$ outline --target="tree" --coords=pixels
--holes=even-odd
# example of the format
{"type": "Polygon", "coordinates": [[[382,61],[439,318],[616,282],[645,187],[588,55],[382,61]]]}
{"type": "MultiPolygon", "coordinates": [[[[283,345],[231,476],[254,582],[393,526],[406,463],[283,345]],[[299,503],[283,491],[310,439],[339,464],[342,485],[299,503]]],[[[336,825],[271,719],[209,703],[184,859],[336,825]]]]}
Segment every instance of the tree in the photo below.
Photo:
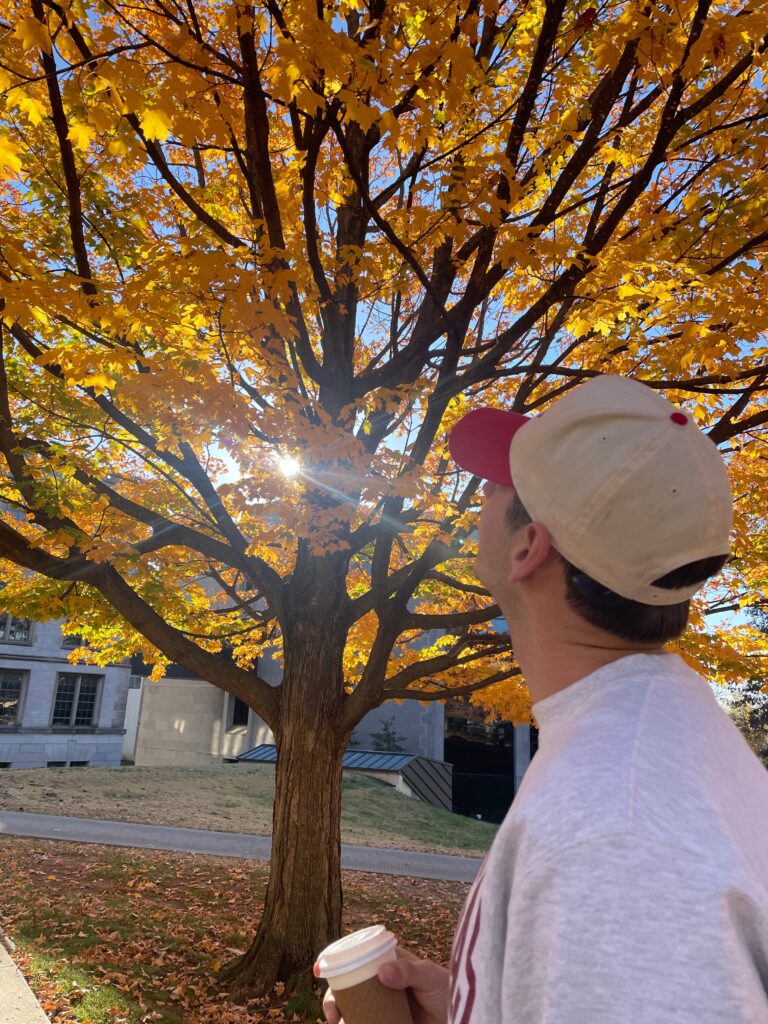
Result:
{"type": "Polygon", "coordinates": [[[726,711],[742,733],[754,752],[768,769],[768,699],[759,681],[752,681],[733,688],[733,696],[726,706],[726,711]]]}
{"type": "Polygon", "coordinates": [[[160,676],[173,660],[246,702],[271,726],[278,749],[271,877],[263,915],[251,949],[222,973],[235,987],[259,991],[304,980],[314,953],[341,930],[340,795],[342,753],[353,726],[384,700],[469,695],[513,720],[528,721],[531,706],[504,636],[489,625],[499,613],[471,573],[479,482],[457,473],[447,457],[446,433],[470,403],[502,403],[533,413],[591,374],[631,374],[688,407],[728,458],[738,500],[735,558],[723,579],[703,595],[680,650],[722,680],[765,670],[750,627],[708,628],[708,616],[765,592],[766,274],[765,11],[735,0],[569,4],[564,0],[314,1],[215,4],[201,0],[7,0],[0,22],[1,293],[0,432],[4,602],[38,618],[67,615],[97,662],[138,651],[160,676]],[[283,660],[283,683],[273,689],[258,675],[258,658],[272,652],[283,660]]]}
{"type": "Polygon", "coordinates": [[[373,740],[373,748],[377,751],[385,751],[399,753],[405,752],[401,742],[407,737],[397,734],[395,726],[395,717],[385,718],[380,719],[381,725],[381,729],[370,734],[373,740]]]}
{"type": "MultiPolygon", "coordinates": [[[[768,768],[768,687],[760,677],[753,677],[745,682],[728,688],[731,695],[725,706],[727,712],[740,729],[750,746],[768,768]]],[[[750,617],[756,626],[764,633],[768,633],[768,614],[764,601],[762,607],[758,604],[750,609],[750,617]]]]}

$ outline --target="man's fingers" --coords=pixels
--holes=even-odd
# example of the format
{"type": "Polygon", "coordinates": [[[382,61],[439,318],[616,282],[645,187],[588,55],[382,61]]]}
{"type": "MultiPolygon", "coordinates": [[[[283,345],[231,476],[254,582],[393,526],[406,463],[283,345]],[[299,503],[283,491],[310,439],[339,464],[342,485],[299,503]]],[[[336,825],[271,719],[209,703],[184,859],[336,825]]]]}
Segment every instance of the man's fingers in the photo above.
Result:
{"type": "Polygon", "coordinates": [[[378,972],[379,981],[388,987],[398,989],[412,988],[416,991],[425,991],[435,988],[441,988],[443,984],[444,969],[435,964],[421,959],[411,954],[399,955],[397,960],[383,965],[378,972]]]}
{"type": "Polygon", "coordinates": [[[322,1006],[324,1015],[328,1024],[344,1024],[340,1017],[335,1001],[329,991],[324,998],[322,1006]]]}
{"type": "Polygon", "coordinates": [[[409,987],[412,983],[407,964],[393,962],[385,965],[380,968],[378,972],[378,977],[382,984],[390,988],[401,989],[409,987]]]}

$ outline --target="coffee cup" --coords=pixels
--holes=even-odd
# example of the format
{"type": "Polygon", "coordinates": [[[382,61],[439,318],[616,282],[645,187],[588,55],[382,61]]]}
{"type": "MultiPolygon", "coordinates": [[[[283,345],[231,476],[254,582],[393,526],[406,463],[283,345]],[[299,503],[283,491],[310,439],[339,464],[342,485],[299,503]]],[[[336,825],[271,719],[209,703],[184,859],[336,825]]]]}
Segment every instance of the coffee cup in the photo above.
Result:
{"type": "Polygon", "coordinates": [[[387,988],[378,981],[377,972],[381,966],[396,959],[397,940],[395,936],[382,925],[376,925],[347,935],[325,948],[318,958],[319,974],[326,979],[345,1024],[411,1024],[412,1020],[405,990],[387,988]]]}

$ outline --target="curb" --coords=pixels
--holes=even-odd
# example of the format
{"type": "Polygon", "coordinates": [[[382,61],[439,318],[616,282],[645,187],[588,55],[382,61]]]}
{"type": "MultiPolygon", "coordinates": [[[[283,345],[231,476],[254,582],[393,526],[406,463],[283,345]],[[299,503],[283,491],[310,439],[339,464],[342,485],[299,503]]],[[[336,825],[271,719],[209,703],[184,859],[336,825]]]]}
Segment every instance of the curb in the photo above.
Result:
{"type": "Polygon", "coordinates": [[[45,1014],[21,972],[2,944],[0,944],[0,1024],[50,1024],[49,1018],[45,1014]]]}

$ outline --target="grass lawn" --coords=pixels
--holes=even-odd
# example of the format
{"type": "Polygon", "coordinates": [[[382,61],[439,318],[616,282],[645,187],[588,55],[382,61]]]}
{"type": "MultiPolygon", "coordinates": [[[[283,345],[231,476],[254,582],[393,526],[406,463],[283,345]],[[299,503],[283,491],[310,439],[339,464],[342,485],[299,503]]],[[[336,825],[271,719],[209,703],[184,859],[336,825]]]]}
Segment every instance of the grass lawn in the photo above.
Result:
{"type": "MultiPolygon", "coordinates": [[[[231,859],[13,838],[3,840],[4,882],[0,922],[19,947],[15,957],[54,1024],[281,1024],[302,1019],[277,989],[268,998],[237,1006],[216,986],[216,973],[222,964],[246,947],[259,918],[267,877],[266,868],[231,859]]],[[[405,947],[443,963],[449,959],[451,938],[468,885],[344,872],[345,899],[344,931],[380,922],[395,931],[405,947]]]]}
{"type": "MultiPolygon", "coordinates": [[[[266,765],[231,764],[196,767],[51,768],[0,772],[0,807],[12,810],[268,835],[271,831],[274,790],[274,767],[266,765]]],[[[402,795],[383,782],[362,775],[346,773],[343,782],[342,841],[353,844],[480,856],[488,849],[498,826],[450,813],[402,795]]]]}

